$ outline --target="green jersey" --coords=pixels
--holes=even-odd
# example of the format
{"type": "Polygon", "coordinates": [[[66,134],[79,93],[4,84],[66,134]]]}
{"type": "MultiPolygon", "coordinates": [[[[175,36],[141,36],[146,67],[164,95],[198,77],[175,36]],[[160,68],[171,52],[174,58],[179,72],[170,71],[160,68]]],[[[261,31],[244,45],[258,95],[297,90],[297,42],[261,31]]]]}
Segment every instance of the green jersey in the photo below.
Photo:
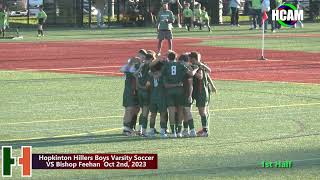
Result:
{"type": "Polygon", "coordinates": [[[43,10],[39,12],[37,16],[37,19],[47,19],[47,15],[43,10]]]}
{"type": "Polygon", "coordinates": [[[193,11],[189,8],[185,8],[183,11],[183,16],[187,18],[191,18],[193,15],[193,11]]]}
{"type": "Polygon", "coordinates": [[[136,92],[136,80],[134,75],[132,74],[134,73],[126,72],[125,73],[125,86],[124,93],[127,95],[131,96],[135,96],[137,95],[136,92]]]}
{"type": "Polygon", "coordinates": [[[165,93],[164,85],[163,80],[163,78],[161,77],[157,78],[151,77],[149,77],[149,79],[151,87],[151,96],[150,101],[154,103],[156,103],[162,101],[164,97],[165,93]]]}
{"type": "Polygon", "coordinates": [[[208,80],[206,75],[205,74],[204,70],[200,69],[196,72],[202,71],[203,75],[203,78],[201,80],[197,78],[194,78],[193,81],[193,97],[196,98],[200,96],[207,95],[208,93],[208,80]]]}
{"type": "Polygon", "coordinates": [[[149,69],[150,69],[148,64],[144,64],[146,65],[143,65],[141,72],[138,74],[138,82],[140,86],[145,86],[147,81],[148,81],[149,77],[149,69]]]}
{"type": "Polygon", "coordinates": [[[183,83],[184,80],[188,70],[186,66],[181,64],[182,63],[174,62],[169,62],[165,64],[163,68],[162,73],[164,79],[164,83],[171,84],[176,84],[183,83]]]}
{"type": "Polygon", "coordinates": [[[6,12],[0,11],[0,26],[2,27],[3,25],[3,27],[8,25],[8,14],[6,12]]]}
{"type": "Polygon", "coordinates": [[[175,18],[172,11],[168,10],[163,10],[161,11],[160,11],[158,16],[159,24],[159,30],[172,30],[173,26],[172,27],[172,22],[174,22],[175,18]],[[168,22],[167,22],[164,20],[168,20],[168,22]]]}
{"type": "Polygon", "coordinates": [[[261,9],[261,0],[252,0],[252,9],[261,9]]]}
{"type": "Polygon", "coordinates": [[[202,10],[201,15],[202,20],[208,21],[209,19],[208,13],[206,11],[202,10]]]}
{"type": "Polygon", "coordinates": [[[202,14],[202,10],[197,8],[194,10],[194,15],[196,19],[201,19],[202,15],[200,14],[202,14]]]}

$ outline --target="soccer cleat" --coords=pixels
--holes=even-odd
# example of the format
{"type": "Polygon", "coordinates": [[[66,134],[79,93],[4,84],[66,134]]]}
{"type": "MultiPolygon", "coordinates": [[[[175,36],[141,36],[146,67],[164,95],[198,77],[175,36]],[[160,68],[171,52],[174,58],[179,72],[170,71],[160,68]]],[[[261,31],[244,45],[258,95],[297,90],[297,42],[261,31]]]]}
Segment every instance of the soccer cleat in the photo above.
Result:
{"type": "Polygon", "coordinates": [[[160,131],[160,137],[163,138],[167,138],[168,136],[165,129],[161,128],[160,131]]]}
{"type": "Polygon", "coordinates": [[[142,128],[139,135],[143,137],[147,137],[147,134],[146,129],[142,128]]]}
{"type": "Polygon", "coordinates": [[[195,129],[194,129],[190,130],[189,138],[190,137],[197,137],[197,133],[196,133],[195,129]]]}
{"type": "Polygon", "coordinates": [[[208,132],[203,129],[197,132],[197,136],[202,137],[208,137],[208,132]]]}
{"type": "Polygon", "coordinates": [[[189,133],[188,129],[184,129],[182,132],[183,137],[189,137],[189,133]]]}
{"type": "Polygon", "coordinates": [[[182,133],[178,133],[176,134],[177,138],[182,138],[183,137],[182,133]]]}
{"type": "Polygon", "coordinates": [[[170,135],[170,138],[177,138],[177,134],[178,133],[174,132],[170,135]]]}
{"type": "Polygon", "coordinates": [[[177,25],[179,26],[177,27],[182,28],[182,25],[180,24],[177,25]]]}
{"type": "Polygon", "coordinates": [[[135,132],[130,128],[125,126],[123,128],[123,133],[122,134],[126,136],[135,136],[135,132]]]}
{"type": "Polygon", "coordinates": [[[41,37],[41,34],[38,34],[37,37],[41,37]]]}
{"type": "Polygon", "coordinates": [[[155,129],[153,128],[152,127],[148,133],[148,137],[156,137],[155,129]]]}

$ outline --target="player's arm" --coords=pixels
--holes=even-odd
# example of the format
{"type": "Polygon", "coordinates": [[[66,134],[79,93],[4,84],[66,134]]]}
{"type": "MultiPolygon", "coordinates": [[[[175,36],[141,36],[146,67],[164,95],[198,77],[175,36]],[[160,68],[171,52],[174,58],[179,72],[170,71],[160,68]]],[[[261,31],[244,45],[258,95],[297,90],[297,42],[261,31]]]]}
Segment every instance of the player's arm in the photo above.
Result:
{"type": "Polygon", "coordinates": [[[204,76],[203,71],[204,70],[198,69],[194,76],[195,77],[200,80],[202,80],[204,76]]]}
{"type": "Polygon", "coordinates": [[[44,23],[47,19],[47,14],[43,11],[44,19],[44,23]]]}
{"type": "Polygon", "coordinates": [[[200,67],[206,71],[207,72],[211,73],[211,68],[205,64],[204,63],[200,63],[200,67]]]}
{"type": "Polygon", "coordinates": [[[217,89],[212,79],[210,78],[208,78],[209,82],[209,84],[211,87],[214,93],[217,93],[217,89]]]}
{"type": "Polygon", "coordinates": [[[187,94],[190,98],[192,96],[193,88],[193,78],[191,77],[187,79],[187,83],[188,87],[187,86],[188,89],[187,94]]]}
{"type": "Polygon", "coordinates": [[[175,21],[175,17],[171,11],[170,16],[168,20],[168,23],[174,23],[175,21]]]}
{"type": "Polygon", "coordinates": [[[134,76],[139,76],[137,75],[141,72],[144,65],[144,63],[141,63],[138,69],[136,69],[138,70],[134,72],[134,76]]]}
{"type": "Polygon", "coordinates": [[[199,68],[198,66],[197,68],[196,68],[192,70],[189,70],[188,68],[187,74],[190,76],[195,76],[199,68]]]}
{"type": "Polygon", "coordinates": [[[166,83],[164,84],[165,88],[172,88],[179,87],[183,87],[183,83],[181,82],[182,83],[174,84],[170,84],[166,83]]]}

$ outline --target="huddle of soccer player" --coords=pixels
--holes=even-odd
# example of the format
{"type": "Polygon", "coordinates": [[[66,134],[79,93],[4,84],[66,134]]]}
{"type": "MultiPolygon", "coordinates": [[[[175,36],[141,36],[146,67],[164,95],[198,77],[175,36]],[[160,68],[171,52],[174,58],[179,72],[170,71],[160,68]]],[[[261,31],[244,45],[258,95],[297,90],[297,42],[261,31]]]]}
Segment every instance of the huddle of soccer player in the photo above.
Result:
{"type": "Polygon", "coordinates": [[[201,55],[197,52],[186,53],[179,56],[173,51],[169,51],[165,59],[155,55],[157,54],[154,51],[141,49],[136,56],[129,59],[127,64],[122,67],[120,71],[125,74],[125,86],[123,96],[123,104],[125,111],[123,121],[123,134],[127,136],[134,136],[139,135],[145,137],[155,137],[158,132],[155,130],[157,113],[160,113],[160,137],[164,138],[171,137],[175,138],[180,137],[194,137],[198,136],[205,137],[209,135],[208,127],[209,117],[209,108],[210,94],[217,91],[209,75],[212,70],[201,61],[201,55]],[[201,119],[202,129],[196,133],[193,118],[191,111],[191,106],[195,100],[201,119]],[[139,112],[140,112],[139,121],[139,126],[136,130],[136,125],[139,112]],[[149,125],[151,130],[147,131],[149,113],[150,111],[149,125]]]}

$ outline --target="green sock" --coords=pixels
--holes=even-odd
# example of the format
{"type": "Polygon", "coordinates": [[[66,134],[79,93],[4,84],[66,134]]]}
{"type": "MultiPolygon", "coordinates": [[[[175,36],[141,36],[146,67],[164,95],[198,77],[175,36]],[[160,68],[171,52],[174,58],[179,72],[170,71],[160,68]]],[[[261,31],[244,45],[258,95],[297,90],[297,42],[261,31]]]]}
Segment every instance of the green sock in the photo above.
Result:
{"type": "Polygon", "coordinates": [[[133,129],[136,129],[137,115],[134,115],[132,119],[130,127],[133,129]]]}
{"type": "Polygon", "coordinates": [[[180,125],[182,124],[178,125],[177,130],[178,133],[181,133],[182,131],[182,125],[180,125]]]}
{"type": "Polygon", "coordinates": [[[176,132],[175,127],[175,125],[170,125],[170,126],[172,133],[175,133],[176,132]]]}
{"type": "Polygon", "coordinates": [[[150,128],[155,128],[155,122],[151,122],[150,120],[150,128]]]}
{"type": "Polygon", "coordinates": [[[148,120],[147,118],[142,116],[142,128],[145,129],[147,128],[148,120]]]}
{"type": "Polygon", "coordinates": [[[207,116],[201,116],[201,120],[202,126],[203,128],[207,128],[208,125],[207,116]]]}
{"type": "Polygon", "coordinates": [[[160,122],[160,127],[164,129],[167,129],[167,123],[165,122],[160,122]]]}
{"type": "Polygon", "coordinates": [[[188,122],[190,130],[193,129],[194,129],[194,120],[192,119],[191,118],[188,122]]]}
{"type": "Polygon", "coordinates": [[[139,125],[141,126],[143,123],[143,116],[144,115],[140,114],[139,119],[139,125]]]}
{"type": "Polygon", "coordinates": [[[188,121],[183,121],[183,125],[184,129],[188,129],[188,121]]]}

